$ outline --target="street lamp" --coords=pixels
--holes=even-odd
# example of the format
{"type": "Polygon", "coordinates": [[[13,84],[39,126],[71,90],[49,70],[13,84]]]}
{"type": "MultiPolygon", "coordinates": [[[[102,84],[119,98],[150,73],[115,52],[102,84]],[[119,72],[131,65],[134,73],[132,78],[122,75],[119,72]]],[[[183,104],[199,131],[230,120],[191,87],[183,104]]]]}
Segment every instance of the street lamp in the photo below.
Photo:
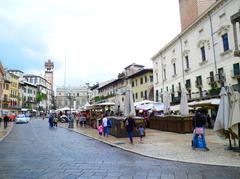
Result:
{"type": "Polygon", "coordinates": [[[70,109],[69,120],[69,124],[68,128],[73,128],[74,126],[74,118],[73,120],[71,109],[72,111],[72,102],[73,98],[71,94],[71,91],[70,93],[69,91],[68,96],[70,103],[70,109]]]}

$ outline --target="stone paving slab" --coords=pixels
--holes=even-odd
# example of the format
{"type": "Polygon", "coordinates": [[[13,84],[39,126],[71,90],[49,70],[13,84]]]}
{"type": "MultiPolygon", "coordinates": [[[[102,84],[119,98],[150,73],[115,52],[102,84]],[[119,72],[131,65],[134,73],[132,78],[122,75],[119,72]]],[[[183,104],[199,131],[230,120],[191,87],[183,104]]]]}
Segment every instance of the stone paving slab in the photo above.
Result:
{"type": "MultiPolygon", "coordinates": [[[[122,149],[128,151],[140,154],[141,155],[150,157],[154,158],[193,163],[206,164],[210,165],[231,166],[235,166],[240,167],[240,154],[226,149],[228,146],[228,140],[220,138],[215,134],[213,130],[206,129],[206,137],[207,144],[210,151],[192,150],[191,146],[191,142],[192,134],[181,134],[170,132],[165,132],[157,130],[150,129],[146,129],[146,135],[144,139],[143,143],[140,143],[139,138],[134,137],[134,145],[130,144],[128,138],[117,138],[113,136],[105,137],[99,136],[97,130],[88,126],[84,127],[76,127],[73,129],[69,129],[84,135],[90,137],[108,144],[122,149]]],[[[68,124],[64,123],[59,123],[60,127],[68,128],[68,124]]]]}

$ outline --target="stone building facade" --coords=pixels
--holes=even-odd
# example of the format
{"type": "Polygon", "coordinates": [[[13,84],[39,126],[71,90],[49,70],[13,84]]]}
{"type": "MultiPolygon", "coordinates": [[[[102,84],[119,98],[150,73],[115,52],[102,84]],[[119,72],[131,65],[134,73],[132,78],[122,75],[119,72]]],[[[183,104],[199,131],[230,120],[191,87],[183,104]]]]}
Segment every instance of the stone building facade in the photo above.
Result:
{"type": "Polygon", "coordinates": [[[219,0],[207,11],[206,11],[196,19],[196,21],[178,35],[164,47],[155,55],[152,57],[154,78],[155,101],[161,99],[163,92],[168,90],[172,95],[172,102],[179,102],[182,87],[188,89],[188,99],[191,100],[202,98],[206,98],[218,95],[221,86],[232,85],[236,88],[239,88],[240,82],[240,58],[236,54],[240,45],[239,38],[240,36],[239,19],[237,15],[233,21],[235,15],[239,13],[240,4],[240,0],[219,0]],[[232,25],[236,22],[235,27],[232,25]]]}

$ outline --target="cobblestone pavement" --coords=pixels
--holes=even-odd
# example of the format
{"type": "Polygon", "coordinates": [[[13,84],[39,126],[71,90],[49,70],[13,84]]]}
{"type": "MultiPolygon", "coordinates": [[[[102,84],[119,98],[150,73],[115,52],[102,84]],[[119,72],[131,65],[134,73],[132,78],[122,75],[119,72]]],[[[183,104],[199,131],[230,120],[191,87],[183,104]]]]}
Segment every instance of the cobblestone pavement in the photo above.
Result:
{"type": "MultiPolygon", "coordinates": [[[[172,132],[168,132],[150,129],[146,129],[146,134],[143,140],[143,143],[140,144],[139,137],[134,137],[133,140],[134,145],[130,144],[128,138],[118,138],[111,135],[108,138],[104,137],[99,137],[97,130],[89,126],[82,127],[75,125],[72,130],[79,133],[95,139],[113,146],[145,156],[160,159],[170,160],[191,163],[226,166],[240,167],[240,153],[225,149],[229,146],[228,140],[220,138],[216,134],[213,130],[206,129],[206,137],[207,144],[210,151],[192,150],[191,145],[192,134],[180,134],[172,132]]],[[[66,128],[68,128],[68,123],[59,123],[59,126],[66,128]]]]}
{"type": "Polygon", "coordinates": [[[8,127],[6,128],[4,128],[4,123],[2,122],[4,121],[0,122],[0,142],[7,136],[12,129],[13,127],[13,122],[8,122],[8,127]]]}
{"type": "Polygon", "coordinates": [[[240,168],[232,167],[226,167],[192,164],[148,158],[124,151],[87,137],[81,135],[66,129],[61,128],[53,129],[49,129],[46,120],[35,119],[28,124],[20,124],[16,125],[10,134],[0,144],[0,178],[60,178],[95,178],[93,179],[103,178],[107,179],[113,178],[126,179],[130,178],[143,179],[154,179],[159,178],[163,179],[184,178],[214,178],[218,179],[235,178],[239,178],[240,168]]]}

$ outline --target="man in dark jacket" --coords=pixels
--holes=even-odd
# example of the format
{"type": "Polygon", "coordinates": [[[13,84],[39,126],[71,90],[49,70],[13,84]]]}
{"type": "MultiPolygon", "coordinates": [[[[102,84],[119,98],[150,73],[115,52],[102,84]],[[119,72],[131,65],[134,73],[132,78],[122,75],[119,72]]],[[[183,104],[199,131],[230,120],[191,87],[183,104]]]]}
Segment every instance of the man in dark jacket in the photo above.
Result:
{"type": "Polygon", "coordinates": [[[9,119],[7,115],[5,115],[3,119],[4,121],[4,128],[7,128],[8,123],[9,119]]]}
{"type": "Polygon", "coordinates": [[[135,122],[132,116],[129,115],[127,119],[125,121],[125,126],[128,133],[128,136],[130,140],[130,143],[133,144],[133,131],[136,126],[135,122]]]}

